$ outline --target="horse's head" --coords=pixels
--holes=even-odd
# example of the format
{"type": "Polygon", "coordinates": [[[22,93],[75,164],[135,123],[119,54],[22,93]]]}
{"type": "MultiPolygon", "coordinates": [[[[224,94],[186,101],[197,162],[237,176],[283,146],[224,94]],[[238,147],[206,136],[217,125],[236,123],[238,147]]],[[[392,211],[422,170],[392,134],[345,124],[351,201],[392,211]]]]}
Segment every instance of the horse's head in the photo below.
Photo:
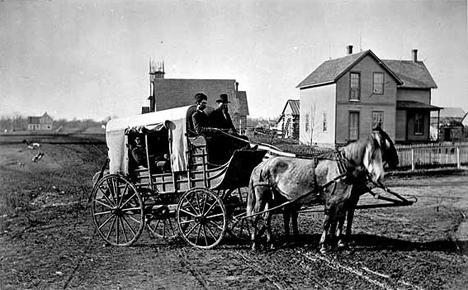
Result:
{"type": "Polygon", "coordinates": [[[395,168],[399,161],[396,149],[393,142],[390,138],[387,133],[383,131],[380,127],[376,127],[373,131],[370,137],[367,142],[364,154],[363,163],[367,170],[369,174],[371,179],[375,182],[379,182],[383,178],[385,173],[384,166],[387,165],[391,168],[395,168]]]}

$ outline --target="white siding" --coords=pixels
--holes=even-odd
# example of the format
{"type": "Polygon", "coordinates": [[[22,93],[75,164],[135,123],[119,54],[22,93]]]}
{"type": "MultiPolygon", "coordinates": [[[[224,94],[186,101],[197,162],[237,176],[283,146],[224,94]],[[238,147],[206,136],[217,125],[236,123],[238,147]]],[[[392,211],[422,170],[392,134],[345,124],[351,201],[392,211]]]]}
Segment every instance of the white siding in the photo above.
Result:
{"type": "Polygon", "coordinates": [[[332,146],[335,142],[335,122],[336,118],[335,114],[336,106],[336,87],[335,83],[330,85],[302,90],[300,90],[300,135],[299,142],[306,144],[316,144],[320,146],[332,146]],[[327,120],[327,131],[323,132],[323,118],[325,112],[327,120]]]}

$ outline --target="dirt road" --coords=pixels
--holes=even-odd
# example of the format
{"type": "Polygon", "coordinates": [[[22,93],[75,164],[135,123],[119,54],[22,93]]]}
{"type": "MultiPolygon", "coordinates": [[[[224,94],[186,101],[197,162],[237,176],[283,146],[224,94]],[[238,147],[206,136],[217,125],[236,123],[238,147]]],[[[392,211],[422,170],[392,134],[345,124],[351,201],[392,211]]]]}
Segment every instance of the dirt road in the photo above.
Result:
{"type": "Polygon", "coordinates": [[[0,186],[3,203],[0,214],[0,289],[465,289],[468,285],[468,261],[466,224],[468,209],[468,175],[462,174],[426,177],[392,178],[387,185],[401,194],[417,196],[418,201],[414,206],[357,211],[354,227],[355,244],[348,250],[323,255],[318,253],[317,248],[322,217],[318,212],[300,215],[300,240],[289,246],[284,245],[282,226],[279,216],[275,216],[273,224],[278,249],[273,251],[250,252],[249,245],[226,237],[220,246],[212,250],[197,250],[177,240],[170,243],[153,239],[145,232],[134,246],[125,248],[106,247],[95,232],[86,200],[91,186],[90,177],[101,166],[103,149],[92,145],[60,145],[46,144],[40,149],[45,153],[43,161],[34,164],[29,161],[32,153],[17,144],[1,145],[0,186]],[[20,199],[27,196],[29,202],[20,199]]]}

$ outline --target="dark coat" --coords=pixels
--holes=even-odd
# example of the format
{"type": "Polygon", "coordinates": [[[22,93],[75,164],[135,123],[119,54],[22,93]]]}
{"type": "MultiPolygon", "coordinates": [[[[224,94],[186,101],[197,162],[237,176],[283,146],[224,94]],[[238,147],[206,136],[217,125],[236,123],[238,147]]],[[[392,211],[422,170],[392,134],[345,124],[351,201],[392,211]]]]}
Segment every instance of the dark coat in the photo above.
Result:
{"type": "Polygon", "coordinates": [[[212,125],[214,127],[222,129],[231,129],[235,131],[233,132],[237,132],[233,124],[230,114],[227,111],[224,115],[223,112],[220,108],[217,108],[211,113],[209,117],[209,121],[212,125]]]}
{"type": "Polygon", "coordinates": [[[210,126],[209,118],[205,112],[198,110],[193,113],[192,118],[193,127],[195,131],[198,135],[205,135],[208,133],[213,133],[214,130],[210,126]]]}

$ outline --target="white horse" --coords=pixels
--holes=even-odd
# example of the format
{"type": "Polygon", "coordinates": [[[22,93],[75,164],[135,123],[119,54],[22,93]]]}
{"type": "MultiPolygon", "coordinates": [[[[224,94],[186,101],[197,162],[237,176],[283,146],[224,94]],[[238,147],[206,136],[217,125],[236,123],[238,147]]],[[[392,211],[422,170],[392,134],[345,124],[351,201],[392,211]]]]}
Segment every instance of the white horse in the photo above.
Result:
{"type": "MultiPolygon", "coordinates": [[[[292,213],[294,235],[298,235],[297,222],[297,212],[302,205],[325,204],[325,215],[323,231],[320,241],[321,251],[326,251],[327,232],[333,237],[338,223],[339,234],[341,240],[341,229],[344,222],[346,213],[348,212],[348,229],[349,235],[355,207],[361,194],[361,190],[353,190],[353,185],[360,189],[368,177],[373,182],[380,185],[385,173],[384,168],[385,163],[391,166],[398,164],[398,157],[394,144],[387,134],[381,129],[377,127],[368,138],[354,142],[331,154],[327,154],[314,159],[304,159],[288,157],[273,157],[259,164],[251,174],[247,204],[247,216],[253,216],[252,249],[257,249],[257,223],[260,217],[259,213],[264,211],[265,228],[267,235],[267,244],[271,245],[271,215],[270,208],[284,200],[289,201],[284,207],[285,229],[287,235],[289,235],[289,218],[292,213]]],[[[344,244],[340,239],[340,244],[344,244]]]]}

